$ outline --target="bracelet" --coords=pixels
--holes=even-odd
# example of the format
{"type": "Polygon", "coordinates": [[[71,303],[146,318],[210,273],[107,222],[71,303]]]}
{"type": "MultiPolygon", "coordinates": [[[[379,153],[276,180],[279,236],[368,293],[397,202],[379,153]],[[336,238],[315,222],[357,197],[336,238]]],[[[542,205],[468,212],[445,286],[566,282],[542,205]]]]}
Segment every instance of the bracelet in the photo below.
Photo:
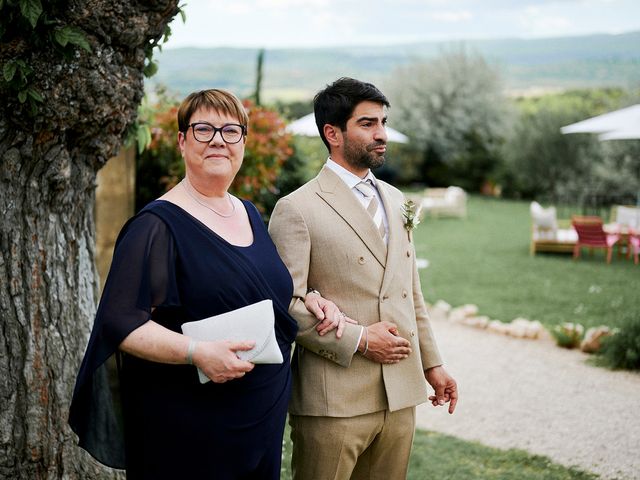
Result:
{"type": "Polygon", "coordinates": [[[186,360],[189,365],[193,365],[193,354],[195,351],[198,341],[194,340],[195,339],[190,339],[190,343],[189,343],[186,356],[186,360]]]}
{"type": "Polygon", "coordinates": [[[362,355],[364,355],[367,353],[368,349],[368,332],[367,328],[363,326],[363,332],[365,335],[365,348],[363,352],[362,351],[362,355]]]}

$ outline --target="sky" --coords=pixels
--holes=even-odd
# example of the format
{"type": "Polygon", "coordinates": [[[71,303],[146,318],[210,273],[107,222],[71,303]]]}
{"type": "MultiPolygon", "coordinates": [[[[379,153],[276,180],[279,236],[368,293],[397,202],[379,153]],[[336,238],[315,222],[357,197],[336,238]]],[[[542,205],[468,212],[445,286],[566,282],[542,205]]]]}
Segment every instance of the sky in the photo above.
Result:
{"type": "Polygon", "coordinates": [[[536,38],[574,36],[598,33],[614,34],[640,30],[640,0],[544,0],[540,1],[514,0],[252,0],[219,1],[213,0],[182,0],[187,19],[184,25],[179,15],[171,24],[172,34],[164,48],[195,47],[244,47],[283,48],[364,45],[389,45],[425,41],[441,41],[502,38],[536,38]]]}

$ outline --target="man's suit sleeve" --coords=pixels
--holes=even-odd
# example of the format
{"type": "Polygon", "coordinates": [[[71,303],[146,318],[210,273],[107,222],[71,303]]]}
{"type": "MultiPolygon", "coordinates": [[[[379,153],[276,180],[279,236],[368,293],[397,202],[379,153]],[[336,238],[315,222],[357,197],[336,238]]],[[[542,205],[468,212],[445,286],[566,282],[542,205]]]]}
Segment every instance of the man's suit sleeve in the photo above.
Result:
{"type": "MultiPolygon", "coordinates": [[[[333,330],[321,337],[315,329],[318,321],[314,315],[308,312],[304,304],[304,299],[306,295],[312,249],[311,238],[307,224],[303,216],[290,199],[285,197],[276,204],[269,223],[269,232],[281,258],[287,267],[292,277],[294,286],[293,297],[288,311],[298,322],[299,328],[296,343],[308,350],[340,365],[346,367],[350,365],[359,340],[362,327],[347,323],[341,338],[337,339],[333,330]]],[[[317,285],[311,285],[316,288],[322,288],[317,285]]]]}
{"type": "Polygon", "coordinates": [[[430,324],[431,321],[427,312],[422,292],[420,280],[415,258],[415,249],[414,251],[413,274],[413,298],[416,317],[416,322],[418,326],[418,331],[420,348],[423,370],[443,364],[430,324]]]}

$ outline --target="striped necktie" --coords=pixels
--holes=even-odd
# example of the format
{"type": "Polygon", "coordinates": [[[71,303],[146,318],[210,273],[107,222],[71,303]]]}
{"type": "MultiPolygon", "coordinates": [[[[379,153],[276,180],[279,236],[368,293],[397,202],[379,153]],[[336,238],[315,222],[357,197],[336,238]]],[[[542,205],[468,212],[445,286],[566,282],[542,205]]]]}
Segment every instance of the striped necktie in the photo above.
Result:
{"type": "Polygon", "coordinates": [[[368,203],[366,207],[367,211],[371,216],[381,236],[384,240],[386,233],[383,221],[382,210],[379,205],[379,202],[375,194],[373,185],[370,179],[366,181],[360,182],[354,186],[358,191],[362,193],[368,203]]]}

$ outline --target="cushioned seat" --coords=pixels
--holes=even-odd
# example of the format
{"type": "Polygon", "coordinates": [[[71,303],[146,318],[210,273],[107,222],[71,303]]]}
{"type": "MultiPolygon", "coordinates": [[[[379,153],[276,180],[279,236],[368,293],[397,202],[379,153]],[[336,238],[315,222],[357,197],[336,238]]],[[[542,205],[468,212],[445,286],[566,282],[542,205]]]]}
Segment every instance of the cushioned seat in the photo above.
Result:
{"type": "Polygon", "coordinates": [[[617,205],[612,208],[611,222],[620,226],[640,230],[640,207],[617,205]]]}
{"type": "Polygon", "coordinates": [[[532,222],[532,231],[530,247],[530,253],[533,255],[538,252],[557,252],[572,253],[578,238],[576,231],[572,228],[559,228],[556,216],[556,211],[555,207],[543,208],[539,203],[534,201],[530,206],[530,210],[532,222]]]}
{"type": "Polygon", "coordinates": [[[466,193],[462,188],[455,186],[451,186],[446,188],[430,188],[426,189],[421,204],[423,212],[433,217],[445,216],[466,217],[466,193]]]}

